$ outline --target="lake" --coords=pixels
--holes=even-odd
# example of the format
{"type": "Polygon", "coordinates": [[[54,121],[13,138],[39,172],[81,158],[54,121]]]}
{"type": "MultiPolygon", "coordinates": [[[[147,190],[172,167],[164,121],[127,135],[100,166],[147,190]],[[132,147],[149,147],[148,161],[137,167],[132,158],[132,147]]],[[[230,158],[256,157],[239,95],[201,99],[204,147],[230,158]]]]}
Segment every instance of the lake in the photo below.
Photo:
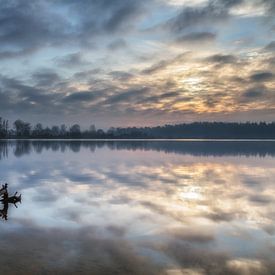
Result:
{"type": "Polygon", "coordinates": [[[1,274],[264,274],[275,274],[275,141],[55,141],[21,141],[0,141],[0,184],[7,182],[10,195],[17,191],[22,194],[22,203],[16,206],[9,204],[7,220],[1,219],[0,258],[1,274]]]}

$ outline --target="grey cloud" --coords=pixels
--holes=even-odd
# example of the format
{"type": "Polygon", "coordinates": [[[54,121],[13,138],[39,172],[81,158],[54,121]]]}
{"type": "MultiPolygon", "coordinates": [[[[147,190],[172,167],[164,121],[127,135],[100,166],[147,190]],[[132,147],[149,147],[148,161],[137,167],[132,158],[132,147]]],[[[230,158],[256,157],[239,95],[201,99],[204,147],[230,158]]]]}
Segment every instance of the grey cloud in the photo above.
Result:
{"type": "Polygon", "coordinates": [[[273,0],[260,0],[260,3],[264,5],[265,5],[266,9],[268,13],[269,14],[274,17],[275,5],[275,1],[273,0]]]}
{"type": "Polygon", "coordinates": [[[13,104],[11,96],[5,92],[1,89],[0,90],[0,108],[2,111],[7,110],[11,109],[10,108],[13,104]]]}
{"type": "Polygon", "coordinates": [[[233,55],[226,55],[220,54],[216,54],[211,56],[210,56],[207,58],[206,59],[207,62],[219,64],[221,65],[226,64],[231,64],[236,62],[237,60],[235,56],[233,55]]]}
{"type": "Polygon", "coordinates": [[[258,204],[268,204],[272,202],[273,200],[273,198],[269,196],[260,194],[256,194],[252,195],[249,197],[250,201],[254,202],[258,204]]]}
{"type": "Polygon", "coordinates": [[[87,39],[81,34],[86,34],[95,35],[101,33],[112,33],[116,32],[120,30],[127,31],[135,22],[145,11],[145,2],[147,6],[152,1],[142,1],[128,0],[130,1],[123,0],[119,0],[109,1],[105,0],[101,1],[98,0],[94,1],[84,0],[76,2],[71,0],[67,1],[63,1],[62,4],[69,7],[73,15],[77,15],[78,19],[79,19],[78,26],[80,34],[80,39],[87,39]],[[95,16],[91,16],[92,13],[95,16]]]}
{"type": "Polygon", "coordinates": [[[144,88],[135,88],[127,90],[129,91],[125,91],[109,96],[104,102],[104,104],[114,104],[125,101],[128,103],[130,102],[128,101],[134,102],[132,101],[138,99],[149,93],[149,89],[146,87],[142,87],[144,88]]]}
{"type": "Polygon", "coordinates": [[[63,101],[68,102],[72,102],[89,101],[93,100],[97,97],[98,93],[89,91],[78,91],[80,92],[75,92],[68,95],[63,98],[63,101]]]}
{"type": "Polygon", "coordinates": [[[76,52],[76,53],[69,54],[65,56],[57,58],[55,60],[57,64],[57,65],[66,67],[69,66],[69,67],[78,66],[88,65],[91,63],[85,60],[84,60],[83,56],[80,52],[76,52]]]}
{"type": "Polygon", "coordinates": [[[243,97],[248,98],[260,98],[265,95],[266,89],[265,87],[261,86],[257,87],[254,87],[247,90],[242,94],[243,97]]]}
{"type": "Polygon", "coordinates": [[[2,76],[1,81],[3,86],[3,90],[7,93],[12,93],[13,95],[13,99],[17,101],[22,101],[22,103],[27,103],[27,101],[31,101],[40,104],[46,104],[53,99],[54,99],[54,95],[42,89],[27,85],[24,84],[20,81],[16,79],[3,77],[2,76]]]}
{"type": "Polygon", "coordinates": [[[240,4],[243,3],[243,0],[220,0],[218,1],[212,1],[212,3],[220,3],[220,5],[222,5],[227,8],[229,8],[240,4]]]}
{"type": "Polygon", "coordinates": [[[47,2],[26,0],[25,2],[15,0],[14,1],[4,2],[2,1],[0,9],[0,38],[1,42],[0,51],[0,56],[8,55],[8,57],[15,57],[31,53],[41,47],[49,45],[54,45],[62,42],[65,37],[64,29],[67,24],[68,28],[68,22],[63,18],[57,16],[48,9],[47,2]],[[6,48],[14,49],[13,51],[9,50],[7,52],[6,48]]]}
{"type": "MultiPolygon", "coordinates": [[[[0,38],[1,42],[0,49],[0,58],[14,58],[30,54],[42,48],[49,46],[56,46],[72,44],[84,46],[89,44],[89,47],[95,43],[95,36],[105,33],[116,32],[120,30],[124,31],[135,25],[136,20],[145,12],[145,1],[137,1],[133,0],[127,1],[123,0],[105,1],[90,1],[86,0],[80,1],[53,1],[27,0],[23,2],[19,0],[10,1],[1,3],[0,12],[0,38]],[[57,15],[56,10],[60,11],[57,15]]],[[[114,42],[113,47],[122,46],[122,40],[114,42]]],[[[71,64],[78,62],[77,57],[71,56],[71,64]]]]}
{"type": "Polygon", "coordinates": [[[239,84],[242,84],[246,82],[246,79],[243,78],[238,76],[233,76],[232,78],[231,76],[229,80],[233,82],[235,82],[239,84]]]}
{"type": "MultiPolygon", "coordinates": [[[[25,82],[13,78],[1,77],[0,85],[2,101],[0,104],[4,110],[16,109],[18,116],[23,112],[26,114],[43,114],[47,113],[56,114],[67,114],[75,112],[75,107],[78,103],[78,109],[82,111],[85,110],[90,110],[94,112],[106,110],[106,105],[112,105],[117,112],[127,112],[127,108],[131,105],[139,101],[143,98],[150,95],[152,91],[149,87],[135,87],[121,90],[111,84],[110,80],[100,83],[94,82],[90,84],[90,89],[79,91],[75,90],[60,79],[58,75],[53,72],[39,70],[32,75],[32,80],[36,83],[33,85],[26,85],[25,82]],[[94,105],[93,108],[88,107],[87,103],[93,103],[98,99],[98,104],[94,105]]],[[[129,79],[132,75],[121,72],[114,72],[111,74],[121,81],[129,79]]]]}
{"type": "Polygon", "coordinates": [[[205,217],[213,221],[218,222],[225,222],[223,221],[229,222],[233,220],[234,218],[235,220],[236,214],[234,213],[227,212],[227,213],[220,210],[215,211],[217,212],[213,212],[205,215],[205,217]]]}
{"type": "Polygon", "coordinates": [[[115,236],[118,237],[122,237],[124,236],[126,232],[126,228],[125,228],[121,226],[118,226],[110,225],[105,228],[115,236]]]}
{"type": "Polygon", "coordinates": [[[266,71],[264,72],[259,72],[251,75],[250,78],[253,81],[258,82],[262,82],[271,80],[275,77],[274,76],[271,72],[266,71]]]}
{"type": "Polygon", "coordinates": [[[269,44],[265,46],[264,50],[272,52],[275,51],[275,41],[270,42],[269,44]]]}
{"type": "Polygon", "coordinates": [[[224,92],[216,92],[218,93],[214,93],[210,95],[211,94],[207,95],[207,94],[203,96],[204,101],[203,101],[205,105],[211,108],[212,108],[217,104],[223,100],[223,97],[226,97],[226,93],[224,92]]]}
{"type": "Polygon", "coordinates": [[[127,72],[121,71],[113,71],[108,74],[112,76],[114,80],[126,81],[133,77],[133,74],[127,72]]]}
{"type": "MultiPolygon", "coordinates": [[[[155,95],[147,97],[145,97],[138,102],[139,103],[153,103],[158,102],[163,99],[170,98],[172,98],[180,96],[180,92],[166,92],[168,93],[164,93],[159,95],[155,95]]],[[[181,99],[182,101],[182,98],[181,99]]]]}
{"type": "Polygon", "coordinates": [[[201,43],[212,42],[215,40],[216,36],[216,34],[209,32],[192,32],[194,33],[189,33],[182,36],[175,41],[178,43],[184,43],[182,44],[189,43],[201,43]]]}
{"type": "Polygon", "coordinates": [[[42,105],[48,103],[56,97],[54,95],[32,87],[28,86],[22,85],[22,89],[20,92],[19,97],[29,102],[35,102],[36,104],[40,104],[42,105]]]}
{"type": "Polygon", "coordinates": [[[166,26],[176,33],[180,32],[188,27],[193,27],[197,25],[203,25],[217,22],[226,20],[229,16],[229,9],[232,7],[242,3],[242,0],[225,0],[217,1],[213,0],[208,2],[207,4],[201,7],[186,7],[175,17],[171,19],[167,22],[166,26]]]}
{"type": "MultiPolygon", "coordinates": [[[[107,31],[111,31],[112,32],[122,27],[124,27],[130,24],[131,24],[131,19],[132,19],[139,14],[140,10],[140,6],[137,1],[123,1],[123,4],[115,9],[112,15],[105,23],[104,26],[107,31]],[[129,24],[125,24],[126,21],[129,24]]],[[[120,1],[115,1],[118,2],[122,2],[120,1]]]]}
{"type": "Polygon", "coordinates": [[[96,68],[94,69],[83,71],[78,72],[74,74],[74,77],[78,79],[91,79],[93,76],[103,72],[103,70],[99,68],[96,68]]]}
{"type": "Polygon", "coordinates": [[[108,202],[111,204],[125,204],[129,205],[132,201],[132,199],[126,196],[120,195],[118,196],[116,196],[109,200],[108,202]]]}
{"type": "Polygon", "coordinates": [[[43,70],[41,71],[35,72],[32,76],[32,77],[36,82],[38,86],[50,86],[60,81],[60,77],[59,76],[56,72],[50,71],[45,70],[44,72],[43,70]]]}
{"type": "Polygon", "coordinates": [[[0,59],[2,60],[6,59],[19,58],[23,56],[25,56],[34,53],[37,49],[38,51],[38,47],[32,47],[27,49],[13,50],[4,50],[0,51],[0,59]]]}
{"type": "Polygon", "coordinates": [[[108,44],[108,49],[111,50],[118,50],[123,49],[128,46],[127,45],[127,44],[125,40],[123,39],[117,39],[108,44]]]}
{"type": "Polygon", "coordinates": [[[170,65],[175,64],[181,62],[182,62],[189,56],[187,55],[191,53],[189,52],[185,52],[181,54],[180,54],[175,57],[170,59],[162,60],[154,64],[148,68],[145,69],[140,72],[143,74],[152,74],[157,72],[166,68],[170,65]]]}
{"type": "Polygon", "coordinates": [[[159,62],[146,69],[145,69],[141,72],[144,74],[151,74],[159,71],[166,68],[170,63],[169,61],[163,60],[159,62]]]}

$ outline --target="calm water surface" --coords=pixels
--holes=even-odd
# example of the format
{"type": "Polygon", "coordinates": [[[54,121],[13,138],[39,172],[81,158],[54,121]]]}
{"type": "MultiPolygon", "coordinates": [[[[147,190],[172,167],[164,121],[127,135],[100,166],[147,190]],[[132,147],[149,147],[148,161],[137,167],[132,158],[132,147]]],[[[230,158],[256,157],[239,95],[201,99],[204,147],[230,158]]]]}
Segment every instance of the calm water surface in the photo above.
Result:
{"type": "Polygon", "coordinates": [[[0,219],[0,258],[1,274],[275,274],[275,142],[221,142],[169,141],[140,142],[36,141],[0,142],[0,183],[8,182],[10,194],[16,191],[22,194],[22,203],[16,208],[10,204],[8,211],[8,220],[0,219]]]}

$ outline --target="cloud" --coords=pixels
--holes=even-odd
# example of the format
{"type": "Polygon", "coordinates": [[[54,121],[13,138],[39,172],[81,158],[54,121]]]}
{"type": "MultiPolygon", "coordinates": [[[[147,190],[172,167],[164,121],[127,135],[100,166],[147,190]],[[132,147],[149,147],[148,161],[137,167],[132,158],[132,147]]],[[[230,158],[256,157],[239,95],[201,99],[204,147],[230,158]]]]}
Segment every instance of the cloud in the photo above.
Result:
{"type": "Polygon", "coordinates": [[[0,51],[0,59],[2,60],[9,59],[18,58],[33,54],[37,49],[38,51],[38,47],[32,47],[27,49],[11,50],[4,50],[0,51]]]}
{"type": "MultiPolygon", "coordinates": [[[[244,119],[236,110],[239,97],[248,98],[250,93],[243,93],[251,81],[266,84],[269,90],[273,90],[273,63],[272,54],[274,46],[272,41],[263,49],[270,30],[270,11],[274,5],[272,1],[257,0],[251,3],[246,0],[200,0],[196,1],[128,0],[84,0],[76,1],[70,0],[52,1],[28,0],[24,1],[14,0],[2,4],[0,8],[0,56],[2,68],[6,75],[6,80],[2,79],[0,94],[2,115],[12,120],[19,116],[34,123],[39,119],[34,117],[39,114],[41,122],[48,121],[58,114],[59,119],[69,122],[73,114],[86,125],[91,114],[97,114],[95,123],[103,123],[102,127],[123,125],[127,119],[130,125],[161,124],[205,119],[244,119]],[[262,11],[261,15],[253,13],[246,17],[240,14],[249,6],[262,11]],[[180,54],[181,48],[190,47],[193,52],[180,54]],[[172,88],[165,85],[168,81],[175,83],[172,88]],[[238,43],[240,40],[249,41],[250,45],[238,43]],[[225,96],[216,98],[217,94],[224,92],[225,96]],[[219,69],[226,64],[225,70],[213,71],[219,69]],[[146,92],[140,92],[144,87],[148,87],[146,92]],[[238,83],[235,71],[238,67],[238,83]],[[256,33],[263,33],[259,38],[256,33]],[[253,52],[261,47],[261,51],[253,52]]],[[[246,104],[246,111],[239,107],[238,112],[252,113],[257,120],[271,119],[272,96],[268,93],[270,101],[260,106],[262,114],[257,119],[252,105],[246,104]]]]}
{"type": "Polygon", "coordinates": [[[91,79],[92,77],[101,73],[103,73],[103,70],[100,68],[96,68],[94,69],[88,70],[77,72],[74,74],[74,78],[79,79],[91,79]]]}
{"type": "Polygon", "coordinates": [[[111,50],[118,50],[125,49],[127,46],[127,42],[123,39],[119,38],[121,39],[117,39],[108,44],[108,49],[111,50]]]}
{"type": "Polygon", "coordinates": [[[48,6],[48,2],[34,1],[27,0],[23,2],[22,1],[14,0],[15,1],[2,3],[0,9],[0,37],[1,41],[0,50],[0,56],[12,57],[16,57],[31,53],[43,47],[51,45],[55,45],[59,43],[63,43],[66,36],[65,33],[65,26],[68,26],[68,22],[62,17],[56,15],[55,13],[51,12],[48,6]]]}
{"type": "Polygon", "coordinates": [[[237,60],[237,58],[233,55],[216,54],[211,56],[210,56],[207,58],[206,59],[207,62],[212,63],[221,64],[219,65],[231,64],[235,63],[237,60]]]}
{"type": "Polygon", "coordinates": [[[260,4],[261,3],[265,6],[267,11],[269,15],[274,16],[275,7],[275,3],[274,0],[260,0],[260,4]]]}
{"type": "MultiPolygon", "coordinates": [[[[105,33],[112,33],[120,30],[124,31],[133,27],[138,19],[146,10],[144,6],[145,1],[137,1],[133,0],[127,1],[123,0],[105,1],[92,1],[84,0],[76,2],[74,1],[51,1],[27,0],[23,2],[18,0],[13,0],[15,1],[2,3],[0,10],[0,37],[1,41],[0,50],[0,59],[14,58],[31,54],[41,49],[48,47],[62,47],[69,45],[91,46],[96,42],[94,38],[105,33]]],[[[76,64],[79,60],[79,56],[73,56],[65,58],[63,66],[67,62],[71,64],[76,64]]],[[[121,47],[123,43],[123,39],[113,41],[113,47],[121,47]]]]}
{"type": "Polygon", "coordinates": [[[197,44],[213,42],[216,38],[216,34],[209,32],[192,32],[194,33],[189,33],[184,35],[180,37],[175,41],[178,43],[189,44],[194,44],[199,43],[197,44]]]}
{"type": "Polygon", "coordinates": [[[198,7],[184,7],[180,13],[175,17],[171,19],[166,23],[166,27],[172,30],[173,32],[178,33],[190,27],[199,26],[203,26],[223,21],[230,17],[229,12],[230,8],[231,8],[242,3],[242,0],[234,0],[214,1],[208,1],[208,4],[198,7]]]}
{"type": "Polygon", "coordinates": [[[91,63],[85,60],[82,54],[83,53],[77,52],[75,53],[69,54],[65,56],[56,58],[54,59],[56,63],[60,66],[65,67],[69,67],[80,66],[87,65],[91,64],[91,63]]]}
{"type": "Polygon", "coordinates": [[[63,99],[63,101],[68,103],[81,102],[81,101],[84,102],[90,101],[89,102],[97,98],[97,97],[100,93],[99,91],[95,91],[91,92],[92,91],[78,91],[80,92],[75,92],[65,96],[63,99]]]}
{"type": "Polygon", "coordinates": [[[248,98],[254,99],[261,98],[265,95],[266,91],[266,88],[264,86],[260,86],[258,87],[254,87],[247,90],[242,94],[243,97],[248,98]]]}
{"type": "Polygon", "coordinates": [[[264,50],[267,51],[274,52],[275,50],[275,41],[270,42],[268,45],[265,46],[264,50]]]}
{"type": "MultiPolygon", "coordinates": [[[[10,104],[9,108],[16,108],[18,112],[18,110],[22,110],[26,109],[35,108],[39,105],[39,107],[43,109],[48,107],[51,103],[57,96],[41,88],[33,86],[27,85],[18,80],[13,78],[9,78],[2,76],[1,81],[2,88],[6,95],[9,99],[10,104]]],[[[45,78],[52,79],[58,77],[54,75],[47,75],[39,74],[34,76],[37,80],[42,82],[39,84],[45,84],[45,78]]]]}
{"type": "Polygon", "coordinates": [[[255,194],[249,197],[249,198],[251,202],[264,205],[268,204],[273,202],[273,198],[267,195],[257,194],[255,194]]]}
{"type": "Polygon", "coordinates": [[[35,83],[39,86],[51,86],[61,80],[59,75],[55,72],[46,70],[41,70],[43,71],[36,71],[32,76],[32,78],[37,82],[35,83]]]}
{"type": "Polygon", "coordinates": [[[108,74],[111,75],[114,80],[125,81],[130,80],[133,76],[134,75],[128,72],[120,71],[113,71],[108,74]]]}
{"type": "Polygon", "coordinates": [[[180,62],[184,62],[185,59],[187,59],[190,52],[185,52],[180,54],[170,59],[162,60],[154,64],[149,67],[142,70],[141,73],[146,75],[147,74],[153,74],[165,69],[169,66],[175,64],[179,63],[180,62]]]}
{"type": "MultiPolygon", "coordinates": [[[[175,98],[177,101],[181,93],[179,92],[167,92],[162,94],[156,95],[154,95],[147,97],[142,98],[138,103],[155,103],[160,101],[164,99],[168,99],[175,98]]],[[[187,98],[184,99],[187,100],[187,98]]]]}
{"type": "Polygon", "coordinates": [[[79,36],[80,40],[85,41],[89,43],[90,41],[89,36],[94,36],[98,34],[109,33],[116,33],[120,31],[124,32],[130,30],[134,26],[136,22],[140,17],[146,11],[145,6],[150,4],[151,1],[141,1],[131,0],[127,1],[123,0],[106,1],[108,0],[99,1],[95,1],[83,0],[76,2],[71,0],[67,1],[63,0],[62,4],[68,7],[71,13],[78,18],[77,27],[78,25],[79,36]],[[90,17],[92,13],[94,16],[90,17]]]}
{"type": "Polygon", "coordinates": [[[264,71],[266,72],[261,72],[255,73],[250,76],[250,80],[257,82],[263,82],[272,80],[274,77],[274,75],[270,72],[264,71]]]}
{"type": "Polygon", "coordinates": [[[120,92],[113,95],[111,95],[102,103],[105,104],[112,105],[117,103],[124,102],[130,103],[128,102],[134,103],[134,101],[140,98],[149,93],[149,89],[146,87],[142,87],[144,88],[136,88],[130,89],[126,91],[120,92]]]}

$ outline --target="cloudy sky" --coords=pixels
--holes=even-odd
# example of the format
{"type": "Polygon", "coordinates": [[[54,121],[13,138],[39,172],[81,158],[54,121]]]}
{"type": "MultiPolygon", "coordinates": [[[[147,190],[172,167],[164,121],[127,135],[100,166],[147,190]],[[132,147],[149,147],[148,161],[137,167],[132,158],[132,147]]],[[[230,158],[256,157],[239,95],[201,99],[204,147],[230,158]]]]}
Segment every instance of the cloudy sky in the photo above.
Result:
{"type": "Polygon", "coordinates": [[[150,125],[196,121],[272,121],[275,117],[275,0],[63,0],[0,0],[0,115],[11,120],[19,118],[35,123],[39,121],[44,124],[79,123],[84,127],[94,123],[101,127],[117,126],[150,125]]]}

